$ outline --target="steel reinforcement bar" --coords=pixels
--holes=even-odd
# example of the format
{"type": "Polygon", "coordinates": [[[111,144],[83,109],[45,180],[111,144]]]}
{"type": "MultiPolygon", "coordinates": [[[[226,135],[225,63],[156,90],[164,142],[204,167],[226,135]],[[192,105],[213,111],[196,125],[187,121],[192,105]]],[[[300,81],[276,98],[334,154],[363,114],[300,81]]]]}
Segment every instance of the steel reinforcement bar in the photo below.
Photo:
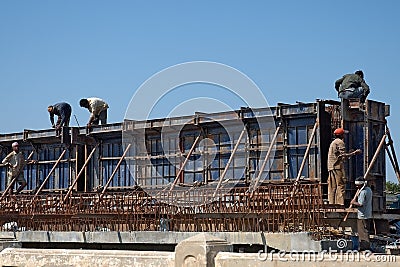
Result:
{"type": "Polygon", "coordinates": [[[164,191],[160,198],[163,202],[151,197],[156,194],[142,189],[120,192],[106,192],[99,201],[100,193],[72,193],[64,203],[66,192],[40,194],[32,201],[33,195],[7,196],[0,204],[0,222],[3,230],[10,230],[10,224],[17,230],[77,231],[229,231],[247,231],[256,232],[260,231],[277,232],[317,231],[323,227],[323,209],[321,185],[317,183],[300,183],[297,188],[295,196],[291,194],[294,184],[272,184],[260,186],[253,192],[249,192],[247,187],[235,187],[227,193],[220,194],[212,201],[215,191],[198,188],[189,193],[185,190],[164,191]],[[180,203],[173,203],[177,199],[181,199],[180,203]]]}

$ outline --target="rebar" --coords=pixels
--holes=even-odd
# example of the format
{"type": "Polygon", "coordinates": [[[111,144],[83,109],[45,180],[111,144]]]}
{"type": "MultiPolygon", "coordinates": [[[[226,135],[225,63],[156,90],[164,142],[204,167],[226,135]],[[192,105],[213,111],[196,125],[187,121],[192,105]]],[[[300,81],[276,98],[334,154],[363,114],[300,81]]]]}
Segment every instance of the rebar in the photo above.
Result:
{"type": "Polygon", "coordinates": [[[112,192],[106,191],[99,203],[99,193],[75,193],[63,202],[66,192],[39,194],[33,203],[31,195],[18,195],[13,198],[6,198],[0,204],[0,222],[3,226],[9,222],[16,222],[18,227],[26,230],[79,231],[159,231],[167,229],[171,231],[250,231],[254,232],[269,231],[295,232],[300,231],[316,231],[324,225],[321,183],[300,183],[297,187],[297,194],[291,195],[294,186],[293,182],[284,184],[268,184],[259,186],[253,193],[251,198],[247,187],[235,187],[227,194],[222,195],[223,190],[217,192],[218,200],[200,205],[191,204],[191,199],[201,196],[205,199],[213,199],[214,190],[199,190],[192,194],[186,194],[177,190],[163,192],[163,199],[175,199],[185,197],[186,206],[178,206],[161,202],[150,195],[155,193],[140,191],[128,191],[112,192]]]}

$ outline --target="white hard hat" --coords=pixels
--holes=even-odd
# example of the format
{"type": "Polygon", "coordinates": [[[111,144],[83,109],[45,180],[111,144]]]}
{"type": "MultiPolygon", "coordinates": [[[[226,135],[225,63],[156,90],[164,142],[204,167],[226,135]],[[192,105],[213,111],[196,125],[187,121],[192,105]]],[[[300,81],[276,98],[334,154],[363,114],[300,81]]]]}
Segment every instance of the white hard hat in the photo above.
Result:
{"type": "Polygon", "coordinates": [[[18,142],[13,142],[12,145],[12,147],[19,146],[18,142]]]}

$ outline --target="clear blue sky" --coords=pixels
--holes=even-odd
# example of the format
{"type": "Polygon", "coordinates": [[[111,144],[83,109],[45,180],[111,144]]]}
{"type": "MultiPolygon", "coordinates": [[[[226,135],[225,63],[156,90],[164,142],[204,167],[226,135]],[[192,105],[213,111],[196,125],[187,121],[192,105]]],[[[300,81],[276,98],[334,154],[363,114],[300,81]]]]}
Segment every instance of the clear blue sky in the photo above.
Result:
{"type": "MultiPolygon", "coordinates": [[[[19,132],[25,129],[44,129],[50,126],[47,110],[47,105],[62,101],[69,101],[82,126],[88,120],[88,111],[79,107],[78,102],[81,97],[97,96],[107,100],[110,106],[109,122],[119,122],[123,120],[126,108],[135,90],[149,77],[162,69],[179,63],[198,60],[213,61],[229,65],[248,75],[263,91],[271,106],[278,102],[313,101],[317,99],[336,99],[333,82],[344,74],[361,68],[371,89],[370,98],[391,104],[391,115],[389,122],[397,148],[400,143],[400,129],[397,116],[400,112],[398,80],[400,65],[400,1],[242,1],[15,1],[0,0],[0,83],[1,99],[0,133],[19,132]]],[[[388,172],[389,180],[395,180],[393,172],[388,172]]],[[[72,117],[72,126],[76,124],[72,117]]]]}

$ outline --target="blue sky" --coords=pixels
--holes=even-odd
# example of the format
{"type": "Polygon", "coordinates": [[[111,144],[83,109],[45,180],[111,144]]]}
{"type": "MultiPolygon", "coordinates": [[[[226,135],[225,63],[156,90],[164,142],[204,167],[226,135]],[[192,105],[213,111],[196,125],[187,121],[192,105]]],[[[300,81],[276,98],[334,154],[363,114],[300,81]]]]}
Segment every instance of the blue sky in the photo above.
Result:
{"type": "MultiPolygon", "coordinates": [[[[107,100],[110,106],[109,122],[119,122],[123,120],[126,108],[135,90],[152,75],[165,68],[179,63],[197,60],[219,62],[234,67],[249,76],[262,90],[270,106],[279,102],[292,103],[296,101],[311,102],[317,99],[337,99],[333,85],[335,80],[345,74],[361,68],[371,89],[370,98],[391,104],[391,116],[388,121],[397,146],[400,142],[400,127],[397,122],[400,106],[397,102],[400,94],[397,83],[400,67],[400,1],[393,1],[213,1],[14,1],[0,0],[0,85],[2,114],[0,118],[0,133],[19,132],[25,129],[44,129],[50,126],[46,108],[50,104],[65,101],[70,102],[81,126],[87,122],[89,112],[79,107],[78,102],[81,97],[97,96],[107,100]]],[[[393,173],[389,172],[389,179],[395,180],[393,173]]],[[[72,126],[77,124],[72,117],[72,126]]]]}

